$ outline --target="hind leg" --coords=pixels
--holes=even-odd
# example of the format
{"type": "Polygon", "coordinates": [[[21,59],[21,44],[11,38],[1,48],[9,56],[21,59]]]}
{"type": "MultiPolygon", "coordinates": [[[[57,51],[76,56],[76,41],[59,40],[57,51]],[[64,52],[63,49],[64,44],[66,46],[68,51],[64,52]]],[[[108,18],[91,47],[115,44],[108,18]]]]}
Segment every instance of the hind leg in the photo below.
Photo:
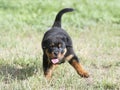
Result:
{"type": "Polygon", "coordinates": [[[88,72],[85,70],[79,62],[79,60],[77,56],[73,55],[73,57],[72,55],[70,59],[69,57],[69,62],[74,68],[81,77],[83,77],[88,78],[89,76],[88,72]]]}

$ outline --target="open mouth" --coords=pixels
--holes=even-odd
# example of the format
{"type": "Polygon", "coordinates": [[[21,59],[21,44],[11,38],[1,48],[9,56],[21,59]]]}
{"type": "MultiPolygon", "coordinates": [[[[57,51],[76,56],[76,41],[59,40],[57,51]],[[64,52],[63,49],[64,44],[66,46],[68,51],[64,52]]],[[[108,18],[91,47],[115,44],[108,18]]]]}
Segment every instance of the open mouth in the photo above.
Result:
{"type": "Polygon", "coordinates": [[[56,57],[55,59],[51,59],[51,60],[53,64],[57,64],[59,61],[56,57]]]}

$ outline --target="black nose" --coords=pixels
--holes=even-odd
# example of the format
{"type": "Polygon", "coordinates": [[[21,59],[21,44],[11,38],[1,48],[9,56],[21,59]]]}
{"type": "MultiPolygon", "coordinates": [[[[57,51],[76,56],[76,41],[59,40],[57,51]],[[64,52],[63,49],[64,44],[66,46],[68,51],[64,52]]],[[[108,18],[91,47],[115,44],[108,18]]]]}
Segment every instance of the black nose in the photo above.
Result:
{"type": "Polygon", "coordinates": [[[54,55],[57,56],[59,52],[54,52],[54,55]]]}

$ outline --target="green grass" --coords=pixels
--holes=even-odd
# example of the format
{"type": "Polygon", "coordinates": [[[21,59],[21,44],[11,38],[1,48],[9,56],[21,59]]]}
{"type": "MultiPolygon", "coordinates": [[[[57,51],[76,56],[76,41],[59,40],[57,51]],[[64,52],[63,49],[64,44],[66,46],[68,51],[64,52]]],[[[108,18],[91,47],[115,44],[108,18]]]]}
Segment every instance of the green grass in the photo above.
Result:
{"type": "Polygon", "coordinates": [[[0,0],[0,90],[119,90],[120,88],[120,11],[119,13],[120,5],[119,6],[120,0],[77,0],[75,1],[71,0],[67,1],[61,0],[31,0],[0,0]],[[74,69],[67,63],[61,65],[55,70],[52,78],[49,82],[44,78],[42,68],[42,58],[41,41],[44,34],[53,23],[55,16],[59,10],[66,7],[72,7],[76,9],[76,11],[72,13],[66,14],[63,17],[62,21],[62,25],[71,36],[74,44],[74,48],[76,53],[81,60],[81,62],[86,69],[90,73],[90,77],[86,79],[78,76],[74,69]]]}

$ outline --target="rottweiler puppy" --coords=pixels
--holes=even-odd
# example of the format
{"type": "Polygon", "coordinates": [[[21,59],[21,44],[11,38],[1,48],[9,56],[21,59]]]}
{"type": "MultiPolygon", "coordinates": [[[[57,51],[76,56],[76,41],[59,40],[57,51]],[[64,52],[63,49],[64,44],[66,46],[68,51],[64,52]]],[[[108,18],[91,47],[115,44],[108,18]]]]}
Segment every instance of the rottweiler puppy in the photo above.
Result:
{"type": "Polygon", "coordinates": [[[57,14],[53,25],[52,24],[52,28],[47,31],[44,35],[42,42],[43,56],[43,68],[44,74],[47,79],[50,79],[52,75],[52,73],[55,67],[60,64],[65,62],[66,61],[67,61],[74,67],[78,74],[82,77],[87,77],[85,78],[89,77],[89,74],[85,71],[80,63],[78,58],[75,53],[73,49],[73,46],[71,38],[65,30],[61,28],[61,18],[64,13],[71,12],[75,10],[71,8],[66,8],[64,9],[63,9],[57,14]]]}

